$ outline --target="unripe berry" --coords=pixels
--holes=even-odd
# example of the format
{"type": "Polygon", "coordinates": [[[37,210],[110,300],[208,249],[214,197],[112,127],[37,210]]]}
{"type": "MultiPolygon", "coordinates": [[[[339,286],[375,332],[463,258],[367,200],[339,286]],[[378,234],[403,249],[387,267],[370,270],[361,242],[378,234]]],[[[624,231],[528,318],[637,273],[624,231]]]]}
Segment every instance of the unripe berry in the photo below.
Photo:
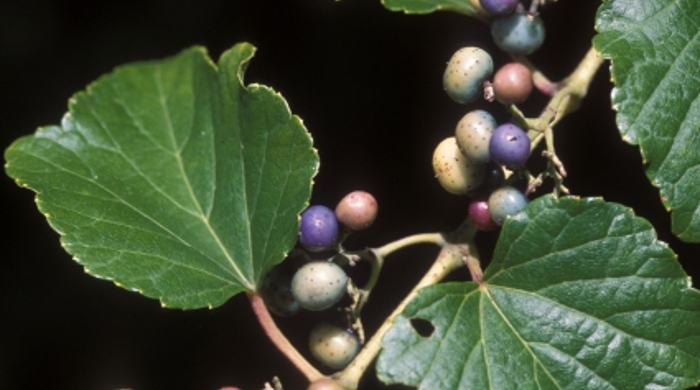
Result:
{"type": "Polygon", "coordinates": [[[492,115],[485,111],[481,110],[475,110],[468,113],[458,122],[455,133],[456,141],[462,154],[467,157],[470,161],[478,163],[488,163],[491,159],[489,148],[489,143],[493,132],[497,125],[495,120],[492,115]]]}
{"type": "Polygon", "coordinates": [[[359,230],[367,228],[373,223],[376,218],[378,210],[378,205],[376,200],[370,193],[363,191],[353,191],[345,196],[336,206],[335,213],[337,220],[344,225],[354,230],[359,230]]]}
{"type": "Polygon", "coordinates": [[[434,170],[439,182],[445,190],[453,194],[459,195],[463,195],[475,189],[482,183],[484,176],[484,167],[469,160],[461,153],[454,137],[449,137],[442,141],[436,148],[434,152],[432,161],[434,170]]]}
{"type": "Polygon", "coordinates": [[[502,226],[507,217],[517,214],[524,209],[527,204],[527,199],[520,191],[513,187],[505,186],[493,192],[489,198],[488,203],[488,210],[494,222],[502,226]]]}
{"type": "Polygon", "coordinates": [[[492,160],[498,164],[502,165],[509,168],[515,168],[523,165],[527,160],[530,154],[531,143],[526,133],[519,127],[511,123],[507,123],[499,126],[495,129],[490,141],[489,148],[492,160]]]}
{"type": "Polygon", "coordinates": [[[320,323],[312,329],[309,340],[309,347],[313,356],[323,364],[334,369],[342,369],[350,363],[357,354],[360,348],[359,341],[355,335],[345,329],[325,323],[320,323]]]}
{"type": "Polygon", "coordinates": [[[291,282],[291,291],[294,298],[300,306],[308,310],[315,311],[319,311],[327,309],[339,301],[344,295],[346,291],[348,278],[343,269],[335,263],[327,261],[314,261],[301,266],[294,275],[291,282]]]}
{"type": "Polygon", "coordinates": [[[528,67],[520,63],[514,62],[505,65],[498,70],[494,77],[493,87],[495,98],[500,102],[506,104],[517,104],[526,101],[533,89],[533,80],[531,71],[528,67]]]}
{"type": "Polygon", "coordinates": [[[477,47],[467,47],[457,50],[449,61],[443,77],[443,86],[450,98],[459,103],[469,103],[474,101],[479,97],[482,92],[482,82],[493,74],[494,67],[492,57],[485,51],[477,47]]]}
{"type": "Polygon", "coordinates": [[[545,35],[545,30],[544,23],[538,15],[531,18],[525,14],[516,12],[504,17],[495,19],[491,27],[491,34],[497,46],[508,53],[525,55],[530,54],[539,48],[544,41],[545,35]]]}
{"type": "Polygon", "coordinates": [[[299,235],[299,241],[305,249],[314,252],[327,250],[331,248],[335,245],[338,233],[338,223],[334,212],[325,206],[315,205],[307,208],[301,215],[299,235]]]}

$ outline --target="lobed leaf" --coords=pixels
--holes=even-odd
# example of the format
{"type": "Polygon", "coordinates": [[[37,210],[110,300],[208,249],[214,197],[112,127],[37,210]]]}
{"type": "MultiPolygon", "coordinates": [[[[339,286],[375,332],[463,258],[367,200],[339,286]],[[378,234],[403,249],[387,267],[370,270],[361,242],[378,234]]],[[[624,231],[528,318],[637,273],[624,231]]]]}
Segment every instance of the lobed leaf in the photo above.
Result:
{"type": "Polygon", "coordinates": [[[378,376],[387,383],[403,383],[427,389],[676,389],[689,387],[700,382],[700,292],[691,288],[689,279],[666,244],[658,241],[650,224],[622,206],[597,199],[564,198],[559,200],[547,195],[530,203],[524,212],[506,222],[496,247],[493,261],[484,272],[484,285],[468,282],[439,284],[421,290],[386,334],[377,364],[378,376]],[[420,335],[410,323],[413,318],[430,321],[434,328],[430,336],[420,335]]]}
{"type": "Polygon", "coordinates": [[[255,290],[264,274],[295,245],[299,214],[310,197],[311,179],[317,171],[318,159],[309,135],[298,117],[292,115],[284,99],[271,89],[258,85],[243,86],[243,73],[255,50],[250,44],[239,44],[223,54],[216,66],[201,47],[192,48],[170,59],[126,65],[117,69],[70,98],[69,110],[59,126],[42,127],[33,135],[18,139],[5,151],[6,171],[19,185],[36,191],[38,207],[61,237],[62,246],[93,276],[114,280],[116,284],[160,300],[164,306],[190,309],[219,306],[238,292],[255,290]]]}
{"type": "Polygon", "coordinates": [[[672,213],[672,230],[679,238],[691,242],[700,242],[700,138],[700,77],[696,71],[700,58],[700,2],[693,0],[606,0],[599,10],[596,23],[599,34],[594,39],[595,48],[611,61],[612,79],[615,85],[612,94],[613,108],[618,111],[617,124],[624,140],[639,147],[647,167],[645,172],[653,185],[659,188],[662,202],[672,213]]]}
{"type": "Polygon", "coordinates": [[[402,11],[408,14],[425,14],[437,11],[451,11],[460,13],[471,16],[484,17],[485,13],[481,8],[479,4],[479,0],[382,0],[383,5],[388,9],[392,11],[402,11]]]}

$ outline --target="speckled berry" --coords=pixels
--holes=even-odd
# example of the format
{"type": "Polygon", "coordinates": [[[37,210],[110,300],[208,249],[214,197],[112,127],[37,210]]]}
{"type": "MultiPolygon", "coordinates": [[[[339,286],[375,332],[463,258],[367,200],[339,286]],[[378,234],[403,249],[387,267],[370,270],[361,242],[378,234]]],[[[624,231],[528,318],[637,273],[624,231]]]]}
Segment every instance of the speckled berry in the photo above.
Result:
{"type": "Polygon", "coordinates": [[[434,171],[439,182],[444,189],[453,194],[460,195],[464,195],[478,187],[482,182],[484,178],[484,169],[483,165],[472,162],[461,153],[454,137],[449,137],[442,141],[435,149],[432,160],[434,171]]]}
{"type": "Polygon", "coordinates": [[[530,54],[539,48],[545,40],[545,29],[544,24],[539,16],[531,17],[523,13],[516,12],[507,16],[494,20],[491,27],[491,34],[497,46],[508,53],[525,55],[530,54]]]}
{"type": "Polygon", "coordinates": [[[260,294],[269,310],[273,313],[279,316],[284,317],[292,316],[298,312],[300,308],[299,304],[295,299],[291,291],[291,277],[280,270],[279,266],[271,269],[265,276],[260,290],[260,294]]]}
{"type": "Polygon", "coordinates": [[[443,77],[443,86],[449,97],[459,103],[469,103],[474,101],[482,94],[482,82],[493,74],[494,67],[492,57],[485,51],[477,47],[466,47],[458,50],[449,61],[443,77]]]}
{"type": "Polygon", "coordinates": [[[299,234],[299,241],[305,249],[314,252],[327,250],[331,248],[335,245],[339,229],[337,220],[334,211],[322,205],[315,205],[307,208],[301,215],[299,234]]]}
{"type": "Polygon", "coordinates": [[[520,191],[513,187],[505,186],[495,191],[489,196],[488,203],[488,210],[493,221],[499,225],[503,225],[507,217],[515,215],[524,209],[527,204],[527,198],[520,191]]]}
{"type": "Polygon", "coordinates": [[[354,334],[347,330],[325,323],[320,323],[313,328],[310,334],[309,341],[309,347],[313,356],[321,363],[331,368],[340,370],[347,366],[357,354],[360,348],[359,340],[354,334]]]}
{"type": "Polygon", "coordinates": [[[528,67],[520,63],[515,62],[506,64],[497,71],[494,77],[493,85],[494,95],[499,102],[506,104],[518,104],[526,101],[533,89],[533,80],[531,71],[528,67]]]}
{"type": "Polygon", "coordinates": [[[463,155],[473,162],[480,163],[488,163],[491,159],[489,149],[489,144],[492,133],[497,125],[495,120],[492,115],[483,110],[475,110],[468,113],[458,122],[455,133],[456,141],[463,155]]]}
{"type": "Polygon", "coordinates": [[[296,271],[291,282],[291,291],[294,298],[300,306],[308,310],[315,311],[319,311],[327,309],[339,301],[344,295],[346,291],[348,278],[344,270],[335,263],[327,261],[314,261],[304,265],[296,271]]]}
{"type": "Polygon", "coordinates": [[[494,16],[504,16],[510,14],[514,12],[520,0],[480,0],[480,4],[483,9],[490,14],[494,16]]]}
{"type": "Polygon", "coordinates": [[[378,210],[378,205],[376,200],[370,193],[363,191],[353,191],[345,196],[336,206],[335,213],[337,220],[342,224],[354,230],[362,230],[372,225],[376,218],[378,210]]]}
{"type": "Polygon", "coordinates": [[[492,160],[496,163],[509,168],[514,168],[524,165],[530,154],[530,149],[531,145],[530,140],[525,132],[519,127],[511,123],[506,123],[497,127],[494,131],[490,141],[489,148],[492,160]]]}

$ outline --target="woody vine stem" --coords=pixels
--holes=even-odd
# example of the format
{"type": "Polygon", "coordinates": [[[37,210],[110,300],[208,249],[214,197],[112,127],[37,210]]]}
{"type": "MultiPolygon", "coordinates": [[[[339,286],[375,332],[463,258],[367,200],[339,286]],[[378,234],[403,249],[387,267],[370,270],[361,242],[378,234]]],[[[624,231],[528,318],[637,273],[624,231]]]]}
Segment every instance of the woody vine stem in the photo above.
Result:
{"type": "MultiPolygon", "coordinates": [[[[438,283],[452,271],[464,265],[468,267],[473,280],[485,287],[481,280],[482,271],[474,242],[476,230],[468,220],[453,233],[426,233],[405,237],[378,248],[357,252],[358,258],[371,261],[372,269],[372,277],[364,289],[360,289],[361,299],[366,300],[382,267],[385,257],[400,249],[416,244],[429,243],[440,246],[441,250],[432,267],[387,318],[371,338],[367,341],[358,355],[345,369],[331,376],[334,381],[347,390],[356,390],[362,375],[381,350],[381,340],[396,318],[416,295],[419,289],[438,283]]],[[[555,182],[554,196],[568,192],[561,182],[567,173],[554,151],[552,127],[566,116],[576,110],[587,93],[588,87],[604,59],[591,47],[575,70],[561,82],[553,83],[548,80],[524,57],[516,57],[515,59],[531,68],[539,76],[535,78],[537,89],[552,97],[539,117],[527,118],[513,104],[508,107],[515,120],[524,124],[532,141],[533,151],[544,138],[547,146],[543,154],[549,161],[548,169],[544,173],[532,181],[530,191],[542,183],[543,176],[552,177],[555,182]]],[[[265,332],[276,347],[312,382],[325,376],[303,357],[278,328],[258,293],[250,293],[249,298],[253,310],[265,332]]]]}

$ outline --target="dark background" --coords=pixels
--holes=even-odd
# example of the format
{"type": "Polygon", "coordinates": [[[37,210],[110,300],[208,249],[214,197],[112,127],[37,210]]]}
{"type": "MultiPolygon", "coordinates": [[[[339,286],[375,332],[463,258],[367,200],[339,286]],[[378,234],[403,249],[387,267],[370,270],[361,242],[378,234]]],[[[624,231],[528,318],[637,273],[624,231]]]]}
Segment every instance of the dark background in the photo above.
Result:
{"type": "MultiPolygon", "coordinates": [[[[486,25],[447,11],[426,16],[406,16],[385,10],[378,0],[212,0],[196,2],[176,1],[4,1],[0,2],[0,146],[4,149],[17,137],[32,133],[38,126],[58,123],[65,111],[68,98],[114,66],[138,60],[164,58],[194,44],[206,46],[214,59],[236,42],[249,41],[260,49],[248,70],[246,81],[269,85],[280,91],[313,135],[322,163],[311,201],[332,206],[347,192],[360,188],[373,192],[381,204],[380,216],[374,227],[351,238],[348,247],[375,246],[411,233],[452,229],[465,217],[466,199],[448,194],[434,181],[430,161],[434,146],[450,134],[467,108],[450,101],[440,87],[445,63],[458,47],[477,44],[491,52],[498,66],[508,59],[493,46],[486,25]]],[[[235,297],[219,309],[186,311],[160,309],[159,303],[89,276],[61,249],[58,238],[35,208],[33,194],[4,177],[1,184],[0,339],[0,389],[207,389],[234,384],[246,389],[258,389],[275,374],[280,376],[288,389],[303,389],[304,380],[264,337],[243,295],[235,297]]],[[[570,175],[566,182],[574,194],[624,203],[657,226],[660,238],[670,244],[689,273],[697,275],[698,247],[679,242],[669,232],[669,218],[644,174],[638,149],[622,143],[610,109],[608,64],[604,64],[579,112],[568,117],[556,129],[556,145],[570,175]]],[[[594,15],[599,2],[563,0],[543,12],[549,39],[531,59],[554,80],[567,75],[586,51],[593,35],[594,15]]],[[[419,247],[391,258],[366,313],[378,313],[364,321],[371,333],[427,268],[437,250],[419,247]]],[[[306,334],[319,315],[306,314],[279,323],[305,354],[306,334]]],[[[536,94],[523,108],[528,115],[537,115],[546,99],[536,94]]],[[[484,234],[481,241],[484,260],[488,260],[495,234],[484,234]]],[[[371,371],[361,386],[368,389],[379,387],[371,371]]],[[[495,104],[489,108],[503,121],[506,112],[495,104]]],[[[535,158],[532,168],[543,166],[535,158]]]]}

